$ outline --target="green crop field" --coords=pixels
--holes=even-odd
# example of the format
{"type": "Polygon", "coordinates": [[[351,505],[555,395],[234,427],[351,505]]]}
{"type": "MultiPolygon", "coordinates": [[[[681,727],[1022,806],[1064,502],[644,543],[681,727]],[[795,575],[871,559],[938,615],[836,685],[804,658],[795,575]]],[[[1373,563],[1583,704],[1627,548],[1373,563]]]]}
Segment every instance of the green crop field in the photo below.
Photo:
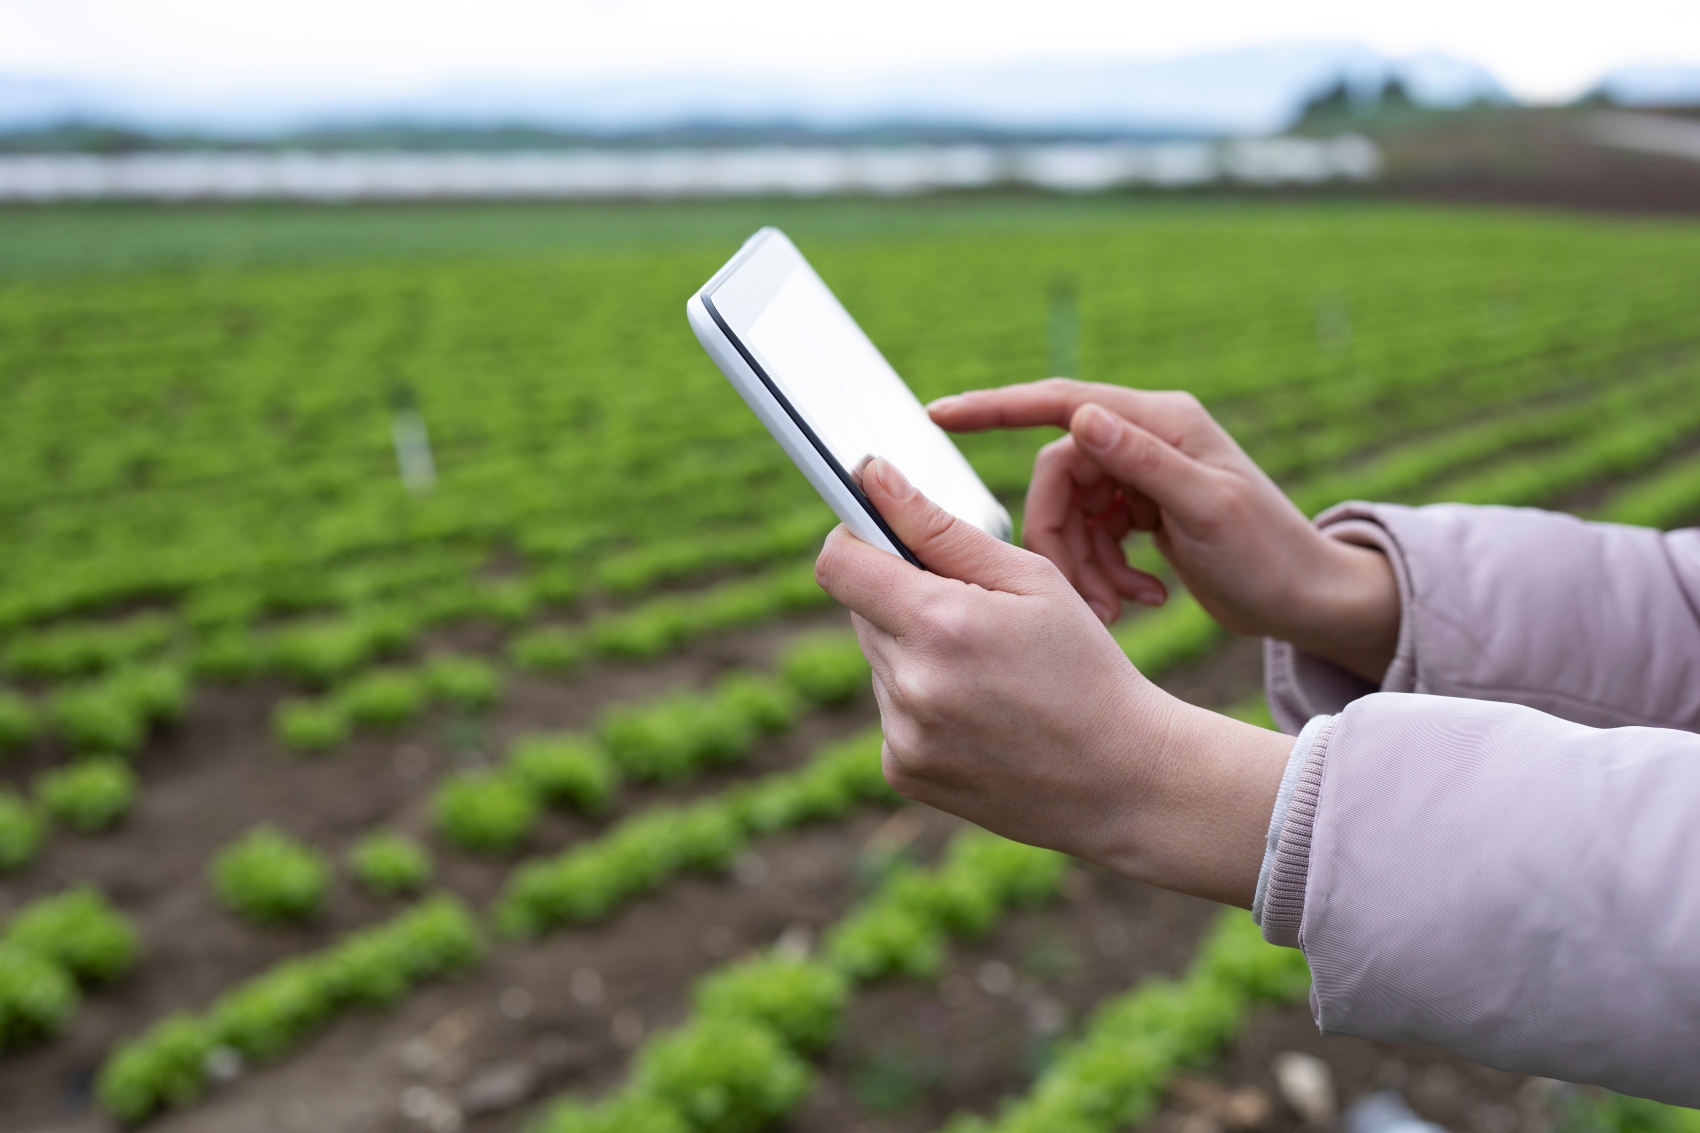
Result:
{"type": "MultiPolygon", "coordinates": [[[[0,898],[0,1096],[19,1095],[22,1127],[152,1121],[158,1128],[669,1130],[929,1128],[966,1109],[960,1129],[1113,1131],[1157,1113],[1181,1071],[1268,1091],[1232,1066],[1264,1018],[1302,1017],[1303,959],[1262,946],[1244,919],[1160,902],[1099,872],[901,808],[880,781],[866,668],[810,567],[832,518],[701,351],[684,322],[683,301],[760,223],[784,226],[921,397],[1039,378],[1057,364],[1091,380],[1194,391],[1309,512],[1348,498],[1526,504],[1666,528],[1700,520],[1700,224],[1407,206],[985,197],[956,200],[382,209],[79,209],[0,212],[0,898]],[[1025,1036],[974,1072],[911,1055],[949,1022],[984,1008],[982,1024],[1025,1036]],[[818,859],[818,875],[788,881],[782,863],[818,859]]],[[[1209,706],[1257,717],[1244,651],[1183,595],[1116,628],[1134,662],[1209,706]]],[[[965,437],[961,447],[1015,513],[1045,431],[965,437]]],[[[1456,1123],[1524,1087],[1504,1075],[1458,1089],[1456,1123]]],[[[1624,1109],[1621,1121],[1684,1124],[1684,1115],[1624,1109]]]]}

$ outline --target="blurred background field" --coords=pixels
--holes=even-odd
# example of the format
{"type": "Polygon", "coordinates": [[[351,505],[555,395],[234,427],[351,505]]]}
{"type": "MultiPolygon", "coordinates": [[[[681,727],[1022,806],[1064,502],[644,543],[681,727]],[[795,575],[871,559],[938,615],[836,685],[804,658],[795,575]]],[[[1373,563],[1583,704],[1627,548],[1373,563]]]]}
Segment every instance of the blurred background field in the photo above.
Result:
{"type": "MultiPolygon", "coordinates": [[[[891,794],[879,774],[878,714],[847,616],[813,583],[812,561],[833,518],[693,341],[683,301],[760,225],[784,228],[921,398],[1054,375],[1195,393],[1309,514],[1349,498],[1513,504],[1666,528],[1700,522],[1700,74],[1693,16],[1630,0],[1616,22],[1550,20],[1531,46],[1517,9],[1435,9],[1415,31],[1368,10],[1349,41],[1336,14],[1244,6],[1227,32],[1065,4],[1042,26],[905,5],[902,36],[869,34],[874,14],[825,36],[795,13],[702,26],[696,12],[492,1],[475,19],[385,6],[100,6],[99,19],[0,1],[0,352],[0,1130],[640,1133],[1092,1131],[1323,1133],[1363,1098],[1388,1090],[1452,1133],[1694,1132],[1696,1115],[1488,1069],[1432,1050],[1316,1036],[1301,956],[1263,945],[1246,918],[996,838],[891,794]],[[775,43],[814,65],[763,69],[775,43]]],[[[1266,726],[1259,643],[1225,635],[1176,582],[1167,607],[1128,611],[1113,633],[1137,667],[1183,699],[1266,726]]],[[[1052,430],[962,437],[961,448],[1018,520],[1034,454],[1052,430]]],[[[1129,554],[1164,573],[1148,542],[1129,554]]]]}
{"type": "MultiPolygon", "coordinates": [[[[874,707],[843,618],[813,585],[809,563],[831,518],[689,337],[681,302],[759,222],[785,226],[922,398],[1054,373],[1197,393],[1309,511],[1349,497],[1535,504],[1671,527],[1700,517],[1700,412],[1694,405],[1700,229],[1684,219],[1370,201],[976,194],[921,199],[420,206],[85,206],[0,213],[0,634],[6,895],[13,922],[77,884],[95,883],[140,945],[60,1013],[21,1014],[0,1067],[16,1129],[99,1128],[103,1112],[168,1128],[514,1129],[547,1113],[561,1130],[594,1127],[545,1099],[624,1088],[626,1058],[684,1019],[691,980],[774,940],[872,980],[805,1066],[820,1084],[754,1113],[799,1129],[924,1129],[1069,1074],[1068,1045],[1102,1004],[1188,962],[1210,910],[1079,866],[942,959],[848,960],[832,925],[891,884],[893,862],[933,862],[954,823],[864,791],[791,818],[756,819],[740,790],[780,799],[811,753],[849,774],[874,707]],[[331,982],[291,1009],[281,989],[358,932],[387,924],[396,948],[435,948],[390,992],[331,982]],[[731,841],[668,851],[642,816],[689,799],[731,841]],[[400,901],[431,885],[457,903],[409,922],[400,901]],[[613,845],[647,845],[663,875],[627,876],[613,845]],[[184,1010],[198,1030],[160,1030],[184,1010]]],[[[1428,1052],[1318,1039],[1296,1005],[1257,1008],[1149,1087],[1133,1084],[1105,1129],[1136,1121],[1285,1130],[1303,1119],[1279,1054],[1322,1058],[1336,1104],[1391,1086],[1436,1120],[1482,1133],[1605,1120],[1579,1098],[1428,1052]]],[[[1259,719],[1256,643],[1226,639],[1184,594],[1116,631],[1135,663],[1189,700],[1259,719]]],[[[1015,514],[1043,431],[964,438],[962,447],[1015,514]]],[[[757,1061],[756,1081],[789,1082],[784,1065],[757,1061]]]]}

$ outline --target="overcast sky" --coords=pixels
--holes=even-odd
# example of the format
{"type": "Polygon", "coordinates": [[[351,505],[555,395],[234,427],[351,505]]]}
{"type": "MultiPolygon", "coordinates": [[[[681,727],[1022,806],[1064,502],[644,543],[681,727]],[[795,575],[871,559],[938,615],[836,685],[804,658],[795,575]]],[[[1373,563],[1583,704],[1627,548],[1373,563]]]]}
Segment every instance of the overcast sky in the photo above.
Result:
{"type": "Polygon", "coordinates": [[[1151,59],[1303,38],[1352,38],[1392,55],[1437,50],[1485,65],[1521,98],[1548,100],[1573,97],[1613,67],[1635,63],[1700,63],[1700,0],[1624,0],[1585,4],[1563,0],[1248,0],[1137,2],[1106,0],[861,0],[835,4],[816,0],[146,0],[0,0],[0,73],[149,80],[177,85],[394,92],[465,78],[578,79],[670,71],[863,72],[931,65],[1058,57],[1151,59]]]}

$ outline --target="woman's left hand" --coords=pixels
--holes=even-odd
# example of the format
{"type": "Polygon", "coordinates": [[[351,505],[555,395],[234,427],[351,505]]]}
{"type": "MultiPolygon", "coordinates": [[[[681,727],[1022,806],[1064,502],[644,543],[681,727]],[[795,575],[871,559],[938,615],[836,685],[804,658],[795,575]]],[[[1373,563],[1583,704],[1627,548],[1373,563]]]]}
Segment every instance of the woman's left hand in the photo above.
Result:
{"type": "Polygon", "coordinates": [[[955,813],[1007,837],[1068,852],[1165,887],[1249,907],[1254,893],[1268,822],[1292,740],[1188,705],[1164,693],[1139,673],[1056,567],[1042,556],[1002,543],[932,504],[888,461],[875,460],[863,471],[863,490],[894,531],[928,568],[924,572],[837,529],[828,537],[815,570],[822,587],[852,610],[858,636],[871,665],[885,733],[885,774],[894,788],[910,798],[955,813]]]}

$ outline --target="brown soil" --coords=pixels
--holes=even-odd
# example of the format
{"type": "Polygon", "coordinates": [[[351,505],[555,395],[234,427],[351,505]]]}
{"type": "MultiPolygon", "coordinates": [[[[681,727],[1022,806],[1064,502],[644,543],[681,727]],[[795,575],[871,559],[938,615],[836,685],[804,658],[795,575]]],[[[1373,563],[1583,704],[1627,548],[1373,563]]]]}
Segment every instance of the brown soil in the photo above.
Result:
{"type": "MultiPolygon", "coordinates": [[[[799,629],[848,624],[842,611],[706,642],[654,665],[597,667],[567,681],[513,676],[500,710],[482,722],[436,715],[396,736],[361,735],[331,755],[308,758],[287,755],[272,738],[267,719],[282,687],[200,688],[183,724],[150,740],[136,762],[143,786],[137,804],[118,830],[91,837],[56,831],[36,863],[8,877],[0,896],[0,921],[25,902],[80,881],[94,881],[130,916],[143,937],[144,957],[119,985],[88,994],[67,1035],[41,1049],[0,1059],[0,1130],[51,1128],[46,1122],[84,1113],[64,1128],[98,1128],[86,1105],[93,1069],[112,1044],[172,1010],[205,1006],[224,988],[294,953],[323,946],[346,932],[389,916],[401,906],[368,897],[343,877],[334,886],[324,914],[308,928],[255,928],[219,907],[204,876],[215,851],[260,822],[273,822],[340,861],[359,835],[382,823],[434,843],[428,824],[429,799],[440,775],[458,765],[478,764],[523,731],[587,728],[607,704],[641,699],[680,685],[702,686],[731,665],[770,666],[780,644],[799,629]]],[[[788,735],[760,743],[742,768],[701,777],[683,790],[627,788],[610,819],[663,797],[678,798],[723,787],[738,777],[795,764],[820,744],[875,720],[871,695],[842,710],[812,714],[788,735]]],[[[474,857],[435,845],[441,885],[481,907],[493,897],[512,862],[474,857]]],[[[527,852],[549,852],[592,833],[607,823],[553,813],[542,825],[527,852]]],[[[5,778],[21,787],[56,755],[45,747],[6,764],[5,778]]]]}
{"type": "Polygon", "coordinates": [[[1211,903],[1158,890],[1093,867],[1081,867],[1069,876],[1064,900],[1053,907],[1010,915],[986,941],[956,946],[942,978],[934,986],[905,981],[888,983],[857,994],[842,1038],[825,1060],[822,1083],[789,1128],[815,1133],[853,1133],[864,1130],[916,1133],[936,1129],[957,1110],[994,1113],[998,1100],[1024,1091],[1061,1036],[1074,1031],[1098,1003],[1153,975],[1174,975],[1183,971],[1217,908],[1211,903]]]}
{"type": "Polygon", "coordinates": [[[1585,135],[1585,115],[1560,109],[1518,108],[1505,110],[1420,117],[1404,128],[1393,125],[1374,131],[1386,154],[1386,174],[1374,192],[1436,200],[1546,206],[1628,213],[1691,213],[1700,209],[1700,164],[1676,157],[1627,151],[1599,144],[1585,135]]]}
{"type": "MultiPolygon", "coordinates": [[[[0,913],[78,879],[98,882],[142,929],[145,958],[118,986],[90,993],[65,1037],[35,1051],[0,1059],[0,1131],[87,1133],[112,1127],[89,1103],[91,1074],[110,1045],[172,1010],[205,1006],[225,986],[400,908],[365,896],[340,878],[323,919],[308,929],[252,929],[215,905],[203,875],[212,852],[257,822],[270,819],[339,858],[357,836],[380,822],[427,838],[426,803],[438,775],[460,763],[481,761],[523,730],[586,727],[604,706],[706,681],[731,664],[769,665],[779,643],[800,628],[844,623],[836,613],[729,637],[647,667],[602,666],[568,680],[515,678],[500,710],[484,724],[438,716],[397,737],[362,737],[332,756],[300,760],[278,750],[265,724],[277,688],[201,689],[185,723],[141,754],[142,799],[120,831],[90,838],[57,833],[37,864],[7,880],[0,913]]],[[[159,1133],[517,1131],[543,1098],[568,1091],[594,1095],[622,1080],[630,1049],[644,1034],[684,1018],[691,981],[715,964],[781,937],[807,938],[843,914],[859,894],[864,847],[890,817],[868,809],[842,822],[762,841],[732,878],[682,877],[599,926],[562,931],[532,945],[498,945],[467,978],[424,985],[391,1011],[346,1015],[276,1065],[248,1070],[194,1106],[151,1123],[159,1133]]],[[[1071,873],[1063,902],[1008,917],[987,940],[956,947],[939,982],[893,981],[857,995],[842,1038],[822,1059],[820,1086],[787,1128],[823,1132],[933,1130],[955,1110],[992,1113],[999,1099],[1024,1091],[1056,1042],[1099,1002],[1148,976],[1182,971],[1215,907],[1082,865],[1071,873]]],[[[1271,1093],[1269,1058],[1277,1050],[1312,1050],[1332,1062],[1346,1100],[1403,1071],[1417,1108],[1463,1133],[1516,1133],[1503,1123],[1524,1084],[1445,1055],[1319,1037],[1302,1008],[1261,1014],[1209,1078],[1271,1093]]],[[[1163,686],[1210,708],[1237,703],[1259,687],[1259,643],[1233,638],[1209,658],[1168,675],[1163,686]]],[[[794,764],[819,744],[875,719],[871,695],[844,709],[811,715],[791,735],[764,742],[743,768],[698,780],[684,794],[716,789],[741,776],[794,764]]],[[[510,865],[437,848],[441,883],[480,907],[492,897],[510,865]]],[[[604,824],[552,815],[528,852],[545,852],[592,834],[604,824]]],[[[918,806],[917,855],[928,858],[960,823],[918,806]]],[[[1175,1103],[1155,1120],[1206,1133],[1195,1100],[1175,1103]]],[[[1275,1103],[1262,1128],[1287,1133],[1298,1120],[1275,1103]]],[[[626,791],[620,813],[663,797],[654,789],[626,791]]],[[[8,766],[7,778],[23,781],[47,753],[8,766]]]]}

